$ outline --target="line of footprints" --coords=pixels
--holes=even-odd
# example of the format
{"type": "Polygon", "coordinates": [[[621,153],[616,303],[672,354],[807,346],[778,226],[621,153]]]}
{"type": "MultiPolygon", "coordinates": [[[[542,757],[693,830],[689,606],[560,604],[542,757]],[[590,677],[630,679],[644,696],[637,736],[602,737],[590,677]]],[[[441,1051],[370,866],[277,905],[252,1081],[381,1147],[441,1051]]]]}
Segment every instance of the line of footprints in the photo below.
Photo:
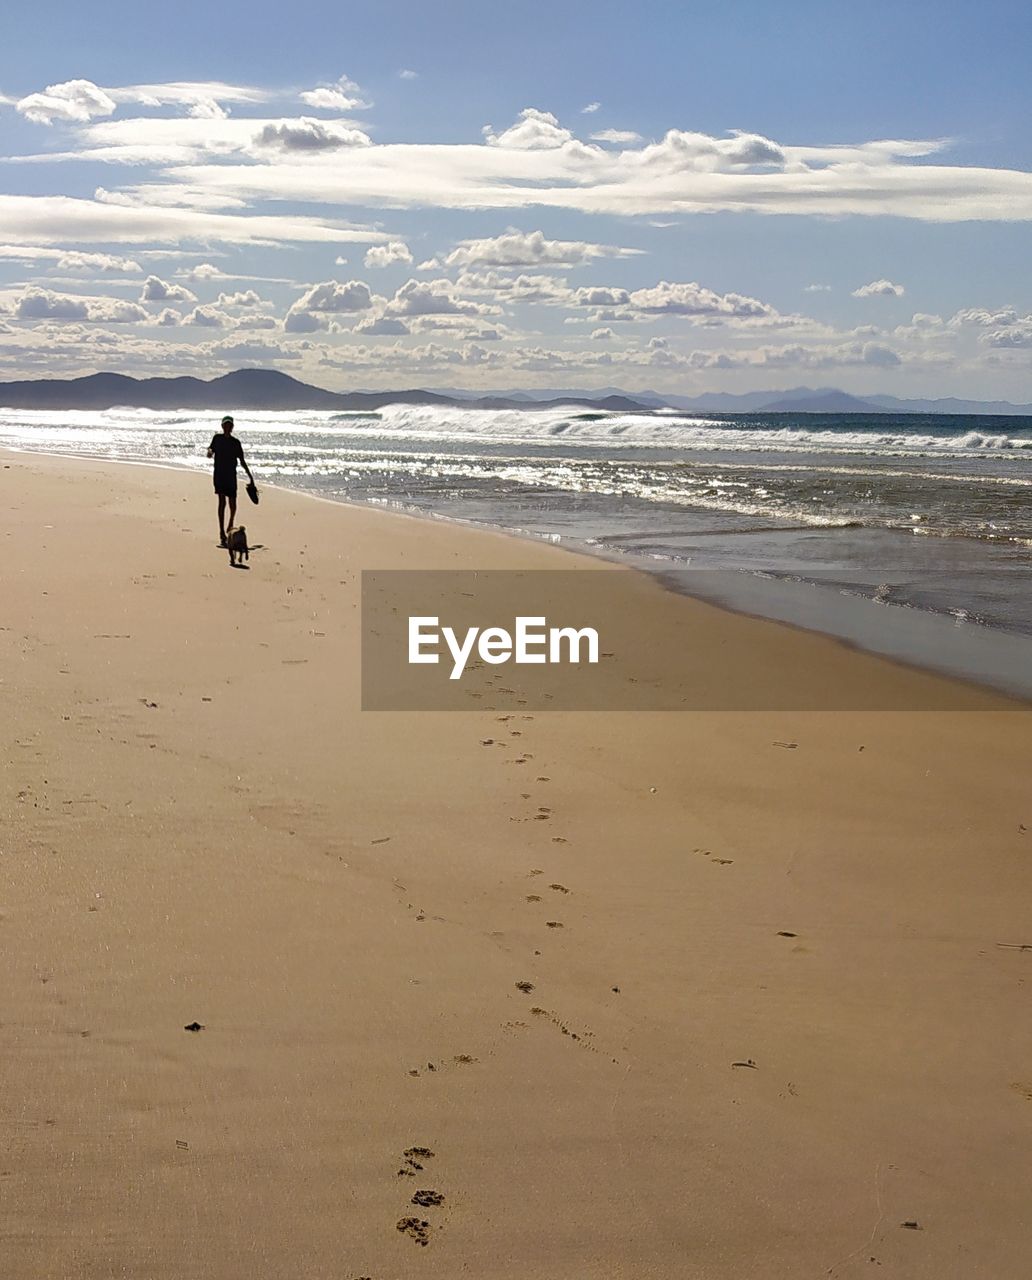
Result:
{"type": "MultiPolygon", "coordinates": [[[[432,1227],[431,1222],[417,1215],[408,1214],[400,1218],[396,1224],[396,1229],[413,1240],[418,1246],[426,1247],[429,1243],[432,1227]]],[[[425,1162],[434,1158],[436,1153],[426,1147],[411,1147],[404,1152],[402,1165],[396,1173],[399,1178],[414,1178],[425,1170],[425,1162]]],[[[418,1189],[411,1197],[410,1204],[419,1208],[436,1208],[444,1203],[444,1194],[432,1189],[418,1189]]]]}

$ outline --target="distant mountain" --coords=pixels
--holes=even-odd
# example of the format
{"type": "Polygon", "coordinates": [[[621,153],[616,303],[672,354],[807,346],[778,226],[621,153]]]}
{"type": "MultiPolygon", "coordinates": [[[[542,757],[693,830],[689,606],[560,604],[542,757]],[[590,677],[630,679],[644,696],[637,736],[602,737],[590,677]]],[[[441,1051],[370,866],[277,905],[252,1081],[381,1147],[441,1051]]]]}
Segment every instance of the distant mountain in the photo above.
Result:
{"type": "Polygon", "coordinates": [[[757,391],[742,393],[662,394],[650,389],[631,394],[612,386],[587,391],[556,388],[506,390],[487,395],[455,388],[336,392],[315,387],[272,369],[242,369],[207,381],[191,377],[140,379],[108,372],[70,380],[38,380],[0,383],[0,407],[35,409],[98,409],[136,407],[157,410],[194,409],[239,412],[258,410],[304,410],[373,411],[385,405],[403,403],[494,409],[550,408],[571,405],[599,411],[638,412],[668,407],[688,412],[715,413],[875,413],[1032,415],[1032,405],[956,399],[902,399],[882,394],[859,397],[831,387],[757,391]]]}
{"type": "Polygon", "coordinates": [[[883,407],[841,391],[830,390],[821,393],[802,397],[791,397],[766,404],[761,411],[769,413],[818,413],[827,414],[850,413],[882,413],[887,412],[883,407]]]}
{"type": "Polygon", "coordinates": [[[869,396],[871,402],[893,413],[914,413],[973,414],[1007,416],[1032,416],[1032,403],[1016,404],[1005,401],[979,401],[960,399],[953,397],[933,399],[904,399],[883,395],[869,396]]]}
{"type": "MultiPolygon", "coordinates": [[[[460,398],[419,389],[395,391],[338,393],[308,385],[276,370],[244,369],[207,381],[191,377],[139,379],[107,372],[69,380],[40,380],[0,383],[0,407],[57,410],[132,407],[156,410],[205,409],[236,413],[252,410],[336,409],[341,411],[374,410],[388,404],[434,404],[501,409],[527,407],[527,400],[498,397],[460,398]]],[[[564,395],[548,401],[534,401],[535,407],[554,407],[571,404],[594,410],[637,411],[654,407],[620,394],[613,394],[597,399],[564,395]]]]}

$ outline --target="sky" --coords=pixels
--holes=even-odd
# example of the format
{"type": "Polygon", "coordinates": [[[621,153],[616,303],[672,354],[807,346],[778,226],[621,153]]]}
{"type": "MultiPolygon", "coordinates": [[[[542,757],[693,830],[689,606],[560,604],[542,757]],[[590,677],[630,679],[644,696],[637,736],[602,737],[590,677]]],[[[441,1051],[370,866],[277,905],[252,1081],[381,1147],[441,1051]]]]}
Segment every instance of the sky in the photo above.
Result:
{"type": "Polygon", "coordinates": [[[831,385],[856,393],[1032,400],[1032,145],[1030,141],[1032,5],[1002,0],[972,3],[709,0],[526,0],[518,6],[451,0],[314,1],[294,8],[236,0],[161,6],[53,0],[45,6],[3,6],[0,41],[0,379],[77,376],[105,369],[141,376],[215,376],[238,367],[270,367],[332,389],[447,387],[488,390],[607,387],[675,394],[831,385]]]}

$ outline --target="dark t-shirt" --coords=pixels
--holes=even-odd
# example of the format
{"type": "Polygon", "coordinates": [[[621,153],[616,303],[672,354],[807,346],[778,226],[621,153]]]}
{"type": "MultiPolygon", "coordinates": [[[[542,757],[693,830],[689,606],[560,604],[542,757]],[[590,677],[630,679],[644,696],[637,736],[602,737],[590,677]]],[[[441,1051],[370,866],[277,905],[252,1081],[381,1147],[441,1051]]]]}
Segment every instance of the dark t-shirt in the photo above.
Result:
{"type": "Polygon", "coordinates": [[[236,484],[236,460],[243,460],[243,453],[240,441],[234,435],[221,432],[213,437],[210,447],[213,452],[214,464],[214,479],[216,483],[225,482],[236,484]]]}

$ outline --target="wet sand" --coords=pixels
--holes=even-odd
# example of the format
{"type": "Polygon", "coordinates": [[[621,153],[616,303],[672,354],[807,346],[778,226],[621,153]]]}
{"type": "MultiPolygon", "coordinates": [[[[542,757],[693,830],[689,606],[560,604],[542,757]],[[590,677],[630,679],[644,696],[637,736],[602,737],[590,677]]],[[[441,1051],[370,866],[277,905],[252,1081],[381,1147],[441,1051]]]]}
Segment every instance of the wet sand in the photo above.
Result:
{"type": "Polygon", "coordinates": [[[0,1275],[16,1277],[251,1278],[676,1278],[1024,1277],[1032,1268],[1028,1147],[1032,1131],[1032,935],[1027,906],[1032,876],[1032,714],[1002,701],[790,629],[677,597],[642,576],[502,536],[322,503],[276,490],[242,513],[257,549],[242,573],[217,548],[207,479],[169,471],[10,454],[0,457],[0,727],[5,765],[0,803],[0,932],[5,978],[0,1030],[0,1275]],[[683,679],[688,656],[704,682],[745,672],[790,711],[362,713],[359,704],[359,572],[364,568],[572,568],[608,573],[623,624],[651,637],[647,653],[625,655],[606,672],[611,681],[683,679]],[[814,689],[848,689],[852,706],[906,706],[908,711],[815,711],[814,689]]]}

